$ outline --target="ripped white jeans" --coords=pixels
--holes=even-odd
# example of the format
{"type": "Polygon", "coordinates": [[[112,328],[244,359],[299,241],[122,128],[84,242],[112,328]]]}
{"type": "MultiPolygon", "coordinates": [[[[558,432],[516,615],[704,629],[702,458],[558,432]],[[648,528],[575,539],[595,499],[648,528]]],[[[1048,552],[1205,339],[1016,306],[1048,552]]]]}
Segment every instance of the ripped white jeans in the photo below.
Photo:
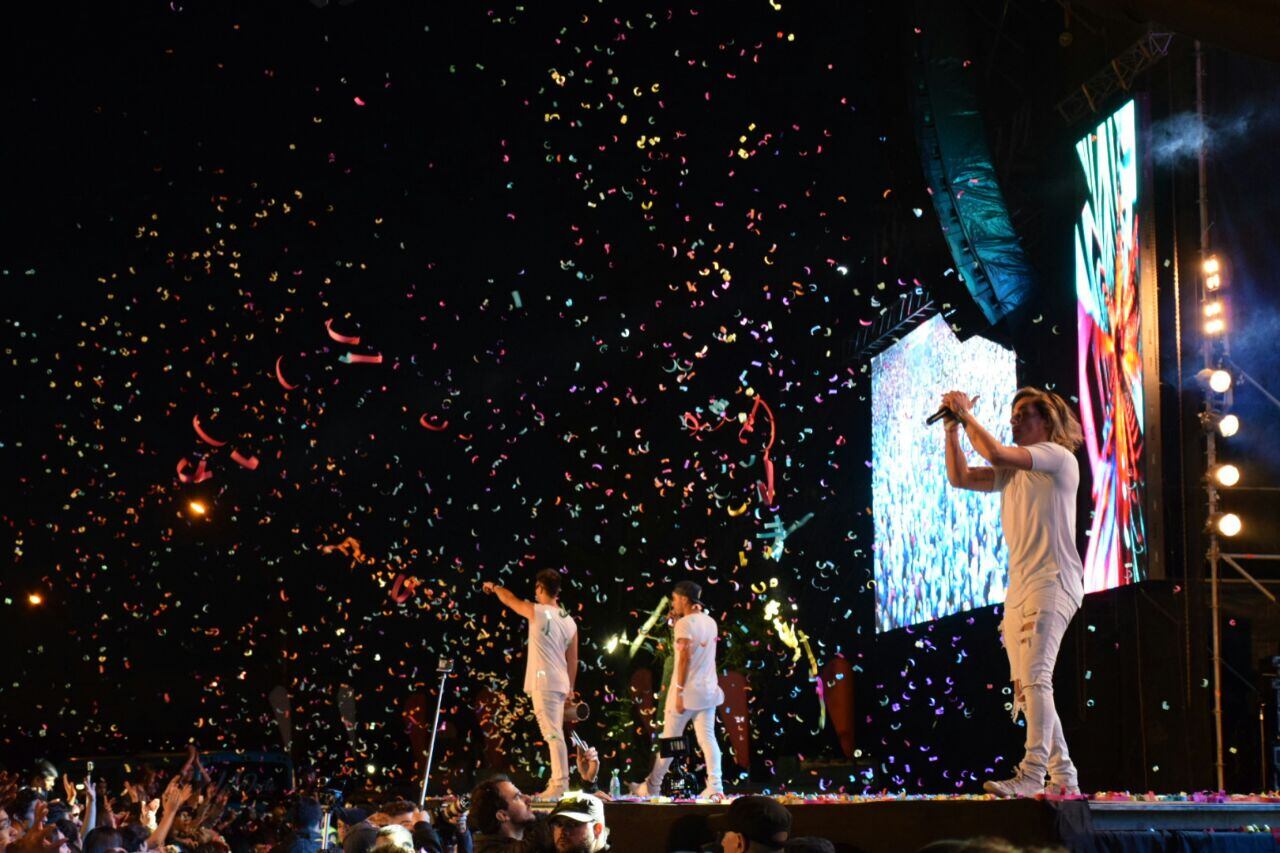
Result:
{"type": "Polygon", "coordinates": [[[550,755],[551,775],[546,790],[563,792],[567,788],[569,779],[569,765],[563,723],[566,692],[534,691],[531,695],[533,708],[540,732],[547,744],[550,755]]]}
{"type": "MultiPolygon", "coordinates": [[[[716,707],[701,709],[687,709],[682,712],[676,712],[672,702],[664,709],[664,722],[662,737],[671,738],[683,735],[688,724],[692,721],[695,735],[706,765],[707,782],[706,787],[709,792],[723,793],[721,773],[722,754],[715,735],[716,707]]],[[[673,759],[657,755],[647,781],[651,795],[659,793],[664,779],[673,759]]]]}
{"type": "Polygon", "coordinates": [[[1055,707],[1052,680],[1053,672],[1063,635],[1079,605],[1061,586],[1033,591],[1016,607],[1006,607],[1001,625],[1001,634],[1009,660],[1014,690],[1013,719],[1022,711],[1026,721],[1025,753],[1019,769],[1022,775],[1043,779],[1047,772],[1055,784],[1078,785],[1077,771],[1070,758],[1061,723],[1055,707]]]}

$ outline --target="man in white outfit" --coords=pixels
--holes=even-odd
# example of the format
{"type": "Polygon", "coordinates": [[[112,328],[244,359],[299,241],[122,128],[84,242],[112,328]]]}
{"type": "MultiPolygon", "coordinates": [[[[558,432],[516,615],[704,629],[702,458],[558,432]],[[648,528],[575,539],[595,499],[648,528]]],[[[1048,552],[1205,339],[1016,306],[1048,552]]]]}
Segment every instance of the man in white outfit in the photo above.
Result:
{"type": "MultiPolygon", "coordinates": [[[[718,629],[715,620],[703,612],[700,585],[688,580],[675,584],[672,596],[672,612],[675,617],[675,662],[665,704],[662,738],[680,737],[691,720],[706,767],[707,781],[701,797],[722,797],[721,752],[714,730],[716,710],[724,701],[716,669],[716,648],[718,629]]],[[[632,789],[637,796],[658,795],[672,759],[658,755],[647,779],[632,789]]]]}
{"type": "Polygon", "coordinates": [[[1013,779],[984,782],[984,790],[1002,796],[1079,795],[1077,771],[1070,758],[1053,697],[1052,676],[1062,636],[1083,599],[1083,568],[1075,542],[1079,466],[1073,452],[1082,444],[1082,431],[1074,413],[1058,394],[1025,387],[1014,395],[1011,421],[1015,446],[1003,446],[972,416],[969,396],[955,390],[943,395],[943,406],[953,412],[946,425],[946,463],[950,485],[971,490],[1001,492],[1001,526],[1009,550],[1009,578],[1000,632],[1009,658],[1014,691],[1014,720],[1021,709],[1026,719],[1025,755],[1013,779]],[[963,428],[973,447],[992,467],[968,468],[957,434],[963,428]]]}
{"type": "Polygon", "coordinates": [[[535,576],[535,601],[526,601],[503,587],[486,581],[482,586],[483,592],[495,594],[504,605],[528,620],[528,655],[524,691],[530,695],[540,732],[547,743],[551,760],[551,777],[544,791],[536,795],[534,799],[559,799],[567,790],[569,778],[569,764],[563,724],[566,703],[573,694],[578,667],[578,640],[576,624],[559,602],[560,576],[556,570],[546,568],[535,576]]]}

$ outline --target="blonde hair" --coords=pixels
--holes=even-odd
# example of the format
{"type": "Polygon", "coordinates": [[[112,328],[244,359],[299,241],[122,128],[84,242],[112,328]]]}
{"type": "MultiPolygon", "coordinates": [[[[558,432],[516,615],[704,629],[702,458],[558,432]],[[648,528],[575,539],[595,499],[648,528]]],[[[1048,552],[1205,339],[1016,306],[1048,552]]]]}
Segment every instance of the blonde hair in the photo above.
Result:
{"type": "Polygon", "coordinates": [[[1029,386],[1019,389],[1014,395],[1012,406],[1016,407],[1021,400],[1029,400],[1027,405],[1033,407],[1045,421],[1048,427],[1049,440],[1075,452],[1083,442],[1083,432],[1079,421],[1074,411],[1064,399],[1056,393],[1029,386]]]}

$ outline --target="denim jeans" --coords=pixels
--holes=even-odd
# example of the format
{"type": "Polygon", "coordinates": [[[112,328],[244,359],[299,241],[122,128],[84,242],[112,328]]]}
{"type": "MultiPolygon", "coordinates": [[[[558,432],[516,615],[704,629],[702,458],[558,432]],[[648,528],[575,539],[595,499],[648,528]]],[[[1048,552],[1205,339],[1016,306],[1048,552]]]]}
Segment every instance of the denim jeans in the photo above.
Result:
{"type": "Polygon", "coordinates": [[[567,788],[569,780],[569,770],[567,746],[564,737],[564,728],[563,723],[566,694],[562,692],[536,691],[531,694],[534,711],[540,731],[548,746],[551,760],[551,777],[546,790],[563,792],[567,788]]]}
{"type": "Polygon", "coordinates": [[[1056,784],[1078,785],[1077,771],[1071,760],[1054,700],[1052,677],[1062,638],[1078,606],[1074,599],[1058,585],[1030,593],[1017,607],[1006,607],[1001,627],[1002,638],[1009,658],[1012,679],[1015,683],[1014,720],[1021,709],[1026,721],[1025,754],[1020,766],[1021,774],[1042,779],[1047,772],[1056,784]]]}
{"type": "MultiPolygon", "coordinates": [[[[716,708],[688,709],[678,714],[670,704],[665,710],[662,737],[668,738],[681,736],[689,722],[693,722],[695,735],[707,768],[707,790],[714,792],[722,792],[721,764],[722,756],[714,731],[716,708]]],[[[673,759],[658,755],[648,779],[648,786],[651,794],[657,794],[673,759]]]]}

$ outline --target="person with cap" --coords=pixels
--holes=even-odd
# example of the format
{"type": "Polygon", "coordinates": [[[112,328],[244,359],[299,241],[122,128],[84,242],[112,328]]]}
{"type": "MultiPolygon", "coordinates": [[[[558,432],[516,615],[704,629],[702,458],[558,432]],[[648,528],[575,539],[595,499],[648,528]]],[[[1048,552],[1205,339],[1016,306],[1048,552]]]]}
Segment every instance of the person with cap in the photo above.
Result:
{"type": "Polygon", "coordinates": [[[559,602],[561,583],[559,572],[552,568],[537,572],[535,580],[535,601],[527,601],[497,584],[485,582],[481,589],[487,594],[494,594],[507,607],[528,620],[528,655],[524,691],[530,696],[538,725],[550,753],[551,775],[545,789],[533,798],[543,800],[558,800],[568,787],[569,775],[568,752],[564,734],[565,703],[575,696],[574,687],[578,669],[578,636],[576,623],[559,602]]]}
{"type": "MultiPolygon", "coordinates": [[[[664,708],[662,738],[680,738],[691,721],[706,766],[707,780],[701,797],[723,797],[721,770],[721,751],[715,735],[715,713],[725,696],[718,683],[716,664],[717,625],[714,619],[705,613],[701,600],[701,587],[693,581],[685,580],[676,584],[672,593],[672,612],[675,619],[675,662],[664,708]]],[[[658,795],[672,759],[659,754],[647,779],[633,787],[632,793],[639,796],[658,795]]]]}
{"type": "Polygon", "coordinates": [[[605,824],[604,804],[600,798],[587,793],[572,792],[563,797],[550,814],[549,819],[552,827],[556,853],[598,853],[609,849],[608,840],[609,832],[605,824]]]}
{"type": "Polygon", "coordinates": [[[791,813],[773,798],[762,796],[747,796],[735,799],[727,812],[711,816],[707,821],[711,829],[722,834],[721,847],[723,853],[780,853],[785,850],[792,823],[791,813]]]}

